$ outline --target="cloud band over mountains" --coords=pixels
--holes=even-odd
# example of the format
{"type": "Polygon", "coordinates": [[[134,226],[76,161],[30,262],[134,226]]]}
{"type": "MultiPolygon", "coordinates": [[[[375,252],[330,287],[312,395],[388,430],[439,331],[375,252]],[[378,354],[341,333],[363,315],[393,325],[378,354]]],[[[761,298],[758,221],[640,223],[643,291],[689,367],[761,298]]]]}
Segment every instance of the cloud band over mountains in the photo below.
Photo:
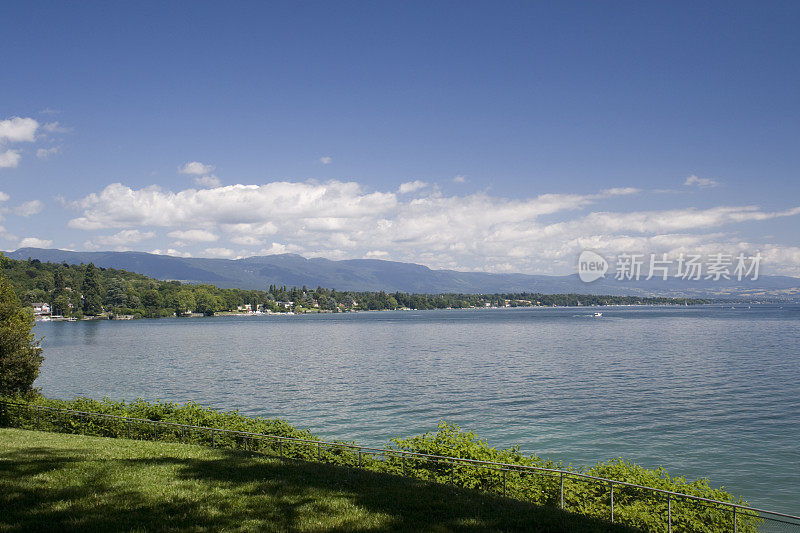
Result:
{"type": "Polygon", "coordinates": [[[117,228],[118,234],[93,236],[86,244],[93,248],[130,238],[131,245],[156,236],[159,229],[171,242],[166,250],[172,254],[229,257],[285,252],[332,258],[372,257],[417,262],[433,267],[501,272],[570,273],[578,252],[588,248],[607,254],[626,252],[660,253],[761,251],[772,272],[799,275],[800,248],[765,242],[750,242],[737,236],[742,224],[799,215],[800,206],[780,211],[765,211],[755,206],[726,206],[621,212],[599,209],[606,200],[646,193],[635,188],[614,188],[588,194],[543,194],[525,199],[505,199],[482,192],[462,196],[445,195],[436,187],[406,187],[394,192],[370,191],[355,181],[302,182],[276,181],[260,185],[236,185],[172,191],[155,186],[135,189],[116,182],[71,204],[80,214],[68,222],[71,228],[96,232],[117,228]],[[211,242],[214,248],[201,248],[211,242]]]}

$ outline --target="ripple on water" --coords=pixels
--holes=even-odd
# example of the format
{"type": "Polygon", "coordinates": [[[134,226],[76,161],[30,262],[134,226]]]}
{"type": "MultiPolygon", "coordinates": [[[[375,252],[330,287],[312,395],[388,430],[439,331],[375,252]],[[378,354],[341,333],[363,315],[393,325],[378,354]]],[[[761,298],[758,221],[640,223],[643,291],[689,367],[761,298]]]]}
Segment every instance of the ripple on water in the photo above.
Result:
{"type": "Polygon", "coordinates": [[[498,446],[521,445],[521,450],[579,465],[621,456],[648,466],[664,465],[671,473],[705,477],[758,505],[799,514],[800,465],[800,307],[754,307],[749,310],[710,308],[606,308],[603,320],[589,320],[570,309],[486,310],[251,318],[225,318],[117,322],[41,323],[34,330],[44,337],[46,359],[36,384],[49,396],[67,398],[76,396],[160,399],[183,402],[191,400],[220,409],[237,409],[248,415],[277,416],[327,437],[379,445],[394,437],[431,431],[443,418],[458,423],[498,446]]]}

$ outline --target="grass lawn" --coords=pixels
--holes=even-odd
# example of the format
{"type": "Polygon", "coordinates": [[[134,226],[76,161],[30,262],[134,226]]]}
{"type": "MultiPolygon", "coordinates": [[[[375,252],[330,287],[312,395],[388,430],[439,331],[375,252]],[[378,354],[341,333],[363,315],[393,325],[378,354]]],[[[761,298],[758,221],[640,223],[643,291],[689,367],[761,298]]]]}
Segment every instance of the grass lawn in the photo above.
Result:
{"type": "Polygon", "coordinates": [[[39,432],[0,428],[0,531],[71,530],[94,531],[236,530],[289,531],[631,531],[626,528],[500,497],[392,476],[321,464],[283,461],[248,453],[186,445],[39,432]]]}

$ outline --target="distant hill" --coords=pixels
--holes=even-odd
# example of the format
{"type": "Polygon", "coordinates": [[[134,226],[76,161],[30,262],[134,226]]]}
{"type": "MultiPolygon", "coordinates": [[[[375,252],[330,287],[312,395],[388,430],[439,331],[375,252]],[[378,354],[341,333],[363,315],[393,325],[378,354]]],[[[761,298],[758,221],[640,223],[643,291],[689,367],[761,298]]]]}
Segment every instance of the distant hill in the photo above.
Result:
{"type": "Polygon", "coordinates": [[[650,296],[800,299],[800,279],[786,276],[763,276],[757,281],[704,281],[660,280],[620,282],[612,279],[603,279],[590,283],[582,283],[576,275],[556,276],[517,274],[500,274],[446,270],[434,270],[418,264],[369,259],[333,260],[314,258],[308,259],[293,253],[235,259],[185,258],[137,252],[76,252],[52,249],[22,248],[5,254],[12,259],[37,259],[44,262],[93,263],[100,267],[124,269],[164,280],[177,280],[188,283],[209,283],[225,288],[262,289],[272,283],[290,286],[327,287],[341,290],[414,292],[419,293],[473,293],[536,292],[546,294],[569,293],[650,296]]]}

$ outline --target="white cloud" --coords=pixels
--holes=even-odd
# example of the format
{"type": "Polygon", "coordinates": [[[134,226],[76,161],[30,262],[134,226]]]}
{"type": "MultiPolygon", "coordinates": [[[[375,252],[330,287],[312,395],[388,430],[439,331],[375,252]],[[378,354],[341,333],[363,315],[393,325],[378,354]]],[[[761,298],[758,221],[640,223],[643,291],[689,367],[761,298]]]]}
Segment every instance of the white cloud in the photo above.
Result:
{"type": "Polygon", "coordinates": [[[159,249],[154,249],[149,252],[150,253],[158,255],[166,255],[180,257],[192,257],[191,253],[170,248],[165,250],[159,249]]]}
{"type": "Polygon", "coordinates": [[[466,182],[466,177],[462,175],[457,175],[451,180],[455,183],[457,183],[461,184],[466,182]]]}
{"type": "Polygon", "coordinates": [[[28,247],[37,248],[47,248],[53,245],[53,241],[46,239],[41,239],[34,237],[26,237],[21,240],[18,245],[18,248],[24,248],[28,247]]]}
{"type": "Polygon", "coordinates": [[[614,196],[621,196],[628,195],[637,194],[642,191],[638,188],[628,187],[619,187],[617,188],[612,188],[602,191],[603,195],[614,196]]]}
{"type": "Polygon", "coordinates": [[[36,141],[36,133],[40,126],[39,122],[32,118],[14,117],[0,121],[0,168],[17,168],[21,159],[21,151],[3,147],[8,143],[31,142],[36,141]]]}
{"type": "Polygon", "coordinates": [[[0,151],[0,168],[13,168],[17,167],[21,158],[19,151],[13,150],[8,150],[4,151],[0,151]]]}
{"type": "Polygon", "coordinates": [[[701,188],[705,188],[714,187],[720,184],[716,181],[709,178],[701,178],[695,175],[691,175],[685,180],[684,185],[687,186],[696,186],[701,188]]]}
{"type": "Polygon", "coordinates": [[[136,229],[126,229],[112,235],[105,235],[97,236],[88,242],[95,246],[109,246],[120,247],[138,243],[155,237],[155,233],[151,231],[143,232],[136,229]]]}
{"type": "Polygon", "coordinates": [[[332,163],[332,157],[328,156],[323,156],[319,158],[319,160],[323,165],[327,165],[331,163],[332,163]]]}
{"type": "Polygon", "coordinates": [[[25,202],[18,206],[13,209],[13,212],[18,215],[25,217],[28,217],[40,213],[44,208],[44,203],[38,200],[30,200],[32,201],[25,202]]]}
{"type": "Polygon", "coordinates": [[[302,250],[302,248],[295,246],[296,247],[291,247],[281,243],[273,242],[269,248],[260,249],[259,254],[264,255],[269,255],[289,253],[293,251],[297,251],[298,252],[302,250]]]}
{"type": "Polygon", "coordinates": [[[61,149],[58,145],[50,148],[38,148],[36,154],[37,158],[42,159],[46,159],[53,155],[60,153],[61,149]]]}
{"type": "MultiPolygon", "coordinates": [[[[210,236],[219,237],[220,247],[207,248],[206,256],[227,257],[288,252],[329,258],[386,257],[401,261],[420,262],[432,267],[474,270],[563,273],[571,271],[576,256],[585,247],[608,253],[622,250],[658,253],[690,248],[738,246],[737,232],[743,224],[800,215],[800,206],[768,212],[755,206],[719,206],[706,209],[689,208],[619,212],[587,209],[608,200],[641,192],[631,187],[613,188],[590,194],[547,194],[511,200],[483,193],[447,196],[434,187],[405,198],[396,193],[367,191],[357,183],[332,181],[324,183],[273,182],[262,185],[236,185],[199,190],[189,189],[174,192],[155,187],[135,189],[115,183],[72,204],[82,211],[69,225],[81,229],[153,226],[170,228],[169,236],[184,242],[211,242],[210,236]],[[207,235],[209,240],[189,239],[189,235],[207,235]],[[232,246],[260,248],[239,250],[232,246]]],[[[789,262],[792,252],[775,253],[774,257],[789,262]]]]}
{"type": "Polygon", "coordinates": [[[12,118],[0,121],[0,143],[7,142],[34,142],[36,132],[39,127],[39,123],[34,119],[30,118],[12,117],[12,118]]]}
{"type": "Polygon", "coordinates": [[[109,185],[100,194],[92,194],[77,202],[76,206],[84,210],[83,215],[68,222],[71,227],[82,229],[95,229],[136,225],[165,226],[185,226],[202,221],[232,224],[265,222],[271,219],[331,216],[343,216],[349,218],[374,215],[395,207],[396,199],[392,193],[372,193],[364,194],[357,183],[332,181],[324,184],[275,182],[264,185],[236,185],[200,190],[189,189],[174,193],[155,186],[135,190],[118,183],[109,185]]]}
{"type": "Polygon", "coordinates": [[[206,175],[210,174],[215,170],[215,166],[211,165],[204,164],[200,162],[196,161],[191,161],[193,162],[188,162],[179,168],[179,172],[183,174],[200,175],[206,175]]]}
{"type": "Polygon", "coordinates": [[[174,244],[177,246],[185,246],[189,243],[206,242],[214,242],[218,240],[219,236],[210,231],[201,229],[191,229],[189,230],[178,230],[167,233],[167,236],[177,240],[174,244]]]}
{"type": "Polygon", "coordinates": [[[398,190],[399,194],[404,194],[418,190],[427,187],[428,183],[418,180],[407,182],[401,184],[398,190]]]}
{"type": "Polygon", "coordinates": [[[10,199],[10,197],[7,193],[0,191],[0,203],[4,202],[10,199]]]}
{"type": "Polygon", "coordinates": [[[213,188],[218,187],[221,183],[219,179],[216,175],[211,174],[206,176],[198,177],[194,179],[195,184],[205,188],[213,188]]]}
{"type": "Polygon", "coordinates": [[[388,252],[381,250],[371,250],[364,254],[364,258],[369,259],[382,259],[387,257],[390,255],[388,252]]]}

